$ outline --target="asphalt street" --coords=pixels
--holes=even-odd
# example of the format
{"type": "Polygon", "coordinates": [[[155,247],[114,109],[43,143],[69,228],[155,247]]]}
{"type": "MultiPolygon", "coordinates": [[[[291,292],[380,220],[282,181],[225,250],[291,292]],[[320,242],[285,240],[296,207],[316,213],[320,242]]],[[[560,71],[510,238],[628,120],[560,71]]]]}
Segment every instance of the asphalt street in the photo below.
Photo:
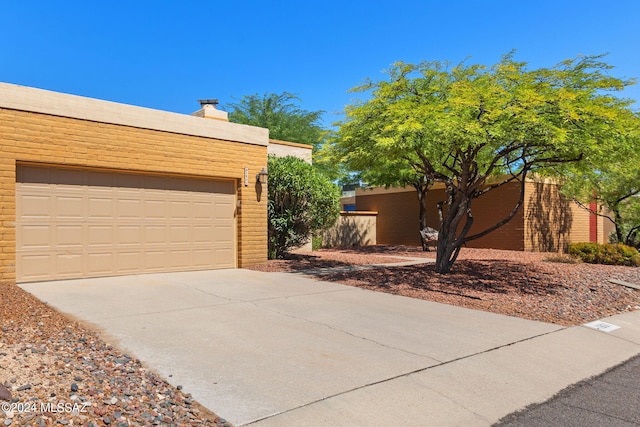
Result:
{"type": "Polygon", "coordinates": [[[530,406],[524,410],[507,416],[493,426],[502,427],[525,426],[529,427],[546,426],[582,427],[589,426],[607,426],[616,427],[640,425],[640,356],[636,356],[598,376],[580,382],[565,389],[544,403],[530,406]]]}

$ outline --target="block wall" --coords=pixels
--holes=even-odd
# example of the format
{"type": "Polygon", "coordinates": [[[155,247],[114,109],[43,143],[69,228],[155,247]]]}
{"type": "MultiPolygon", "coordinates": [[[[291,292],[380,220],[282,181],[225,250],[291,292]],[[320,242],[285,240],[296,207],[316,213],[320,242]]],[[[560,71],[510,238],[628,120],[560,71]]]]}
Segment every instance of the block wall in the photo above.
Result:
{"type": "Polygon", "coordinates": [[[206,137],[70,118],[40,113],[0,108],[0,249],[0,280],[15,280],[15,227],[16,203],[15,198],[16,164],[23,162],[53,165],[132,171],[141,173],[172,174],[209,178],[231,178],[237,181],[239,207],[237,211],[237,252],[238,266],[242,267],[265,261],[267,244],[266,223],[267,219],[266,200],[266,188],[258,188],[255,183],[255,175],[267,162],[267,145],[233,142],[206,137]],[[249,169],[249,186],[244,186],[244,167],[249,169]]]}

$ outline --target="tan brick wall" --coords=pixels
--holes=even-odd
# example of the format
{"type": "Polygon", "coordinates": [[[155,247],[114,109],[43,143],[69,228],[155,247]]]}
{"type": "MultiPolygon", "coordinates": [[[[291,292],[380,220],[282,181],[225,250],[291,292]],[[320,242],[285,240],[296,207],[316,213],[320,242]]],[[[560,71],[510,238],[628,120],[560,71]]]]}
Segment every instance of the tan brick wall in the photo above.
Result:
{"type": "Polygon", "coordinates": [[[238,238],[237,251],[239,268],[266,261],[267,246],[266,223],[266,187],[262,191],[262,197],[258,201],[255,174],[267,164],[267,145],[239,143],[205,137],[98,122],[2,108],[0,114],[0,234],[2,238],[0,256],[0,280],[15,280],[15,179],[16,163],[23,162],[45,163],[52,165],[102,168],[150,173],[187,175],[212,178],[231,178],[237,180],[238,196],[241,205],[237,219],[238,238]],[[244,167],[249,168],[249,186],[243,186],[244,167]]]}
{"type": "MultiPolygon", "coordinates": [[[[366,190],[357,193],[356,200],[357,210],[377,211],[377,243],[393,245],[420,245],[419,226],[419,205],[415,190],[370,194],[366,190]]],[[[474,222],[469,235],[482,231],[508,215],[517,200],[519,193],[518,184],[509,184],[498,190],[493,190],[472,202],[472,211],[474,215],[474,222]]],[[[468,242],[467,247],[479,247],[518,250],[524,250],[523,235],[524,237],[523,210],[521,209],[509,223],[495,231],[481,238],[468,242]]],[[[444,189],[431,189],[427,196],[427,222],[430,227],[438,229],[439,225],[437,209],[437,203],[445,199],[444,189]]]]}
{"type": "MultiPolygon", "coordinates": [[[[567,200],[559,193],[557,185],[552,183],[526,182],[524,204],[513,219],[504,226],[479,239],[468,242],[467,247],[474,247],[535,251],[561,251],[566,249],[569,242],[589,242],[589,213],[574,202],[567,200]]],[[[356,198],[357,210],[377,211],[377,244],[388,244],[421,245],[418,233],[418,202],[416,192],[411,189],[394,189],[390,190],[376,189],[374,191],[358,190],[356,198]]],[[[515,205],[519,195],[519,184],[512,183],[490,192],[472,202],[474,222],[470,235],[485,229],[507,215],[515,205]]],[[[427,217],[429,226],[438,229],[437,202],[445,198],[443,189],[431,189],[427,196],[428,204],[427,217]]],[[[598,241],[605,244],[612,227],[605,218],[598,218],[598,241]]]]}
{"type": "Polygon", "coordinates": [[[533,182],[526,182],[525,211],[525,222],[526,226],[525,239],[525,250],[532,251],[553,252],[566,250],[569,242],[574,241],[585,233],[588,241],[589,233],[589,221],[585,211],[565,198],[559,193],[557,185],[551,183],[533,182]]]}
{"type": "Polygon", "coordinates": [[[373,211],[378,212],[376,231],[376,238],[377,244],[390,245],[420,245],[419,226],[419,208],[417,196],[415,191],[399,192],[380,194],[370,194],[365,190],[362,194],[358,193],[356,197],[356,207],[357,211],[373,211]]]}

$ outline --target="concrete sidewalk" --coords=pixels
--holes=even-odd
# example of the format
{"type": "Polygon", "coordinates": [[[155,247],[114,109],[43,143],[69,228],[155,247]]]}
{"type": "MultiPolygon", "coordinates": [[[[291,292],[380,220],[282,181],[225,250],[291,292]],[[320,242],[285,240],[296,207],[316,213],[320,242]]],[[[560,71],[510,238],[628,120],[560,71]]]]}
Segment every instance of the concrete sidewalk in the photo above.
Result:
{"type": "Polygon", "coordinates": [[[608,333],[581,326],[568,328],[355,288],[284,273],[263,273],[246,270],[219,270],[24,284],[23,288],[60,310],[100,327],[123,347],[206,406],[238,426],[399,425],[489,425],[508,414],[536,402],[542,402],[569,385],[599,373],[640,353],[640,310],[606,319],[621,328],[608,333]]]}

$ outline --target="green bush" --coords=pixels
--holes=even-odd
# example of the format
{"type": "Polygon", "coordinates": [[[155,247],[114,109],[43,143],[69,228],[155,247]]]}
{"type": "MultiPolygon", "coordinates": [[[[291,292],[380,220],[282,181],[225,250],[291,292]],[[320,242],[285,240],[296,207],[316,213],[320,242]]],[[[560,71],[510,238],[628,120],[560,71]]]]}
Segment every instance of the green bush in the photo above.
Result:
{"type": "Polygon", "coordinates": [[[569,250],[570,255],[577,257],[586,263],[631,266],[640,266],[640,253],[635,248],[621,244],[601,244],[589,242],[584,242],[580,243],[570,243],[569,250]]]}
{"type": "Polygon", "coordinates": [[[312,250],[315,251],[316,251],[322,248],[322,236],[318,235],[314,235],[312,238],[312,250]]]}
{"type": "Polygon", "coordinates": [[[291,156],[283,157],[268,156],[268,221],[269,259],[281,259],[292,249],[299,247],[308,242],[309,237],[331,227],[336,221],[339,215],[340,207],[340,189],[326,178],[311,165],[300,159],[291,156]]]}

